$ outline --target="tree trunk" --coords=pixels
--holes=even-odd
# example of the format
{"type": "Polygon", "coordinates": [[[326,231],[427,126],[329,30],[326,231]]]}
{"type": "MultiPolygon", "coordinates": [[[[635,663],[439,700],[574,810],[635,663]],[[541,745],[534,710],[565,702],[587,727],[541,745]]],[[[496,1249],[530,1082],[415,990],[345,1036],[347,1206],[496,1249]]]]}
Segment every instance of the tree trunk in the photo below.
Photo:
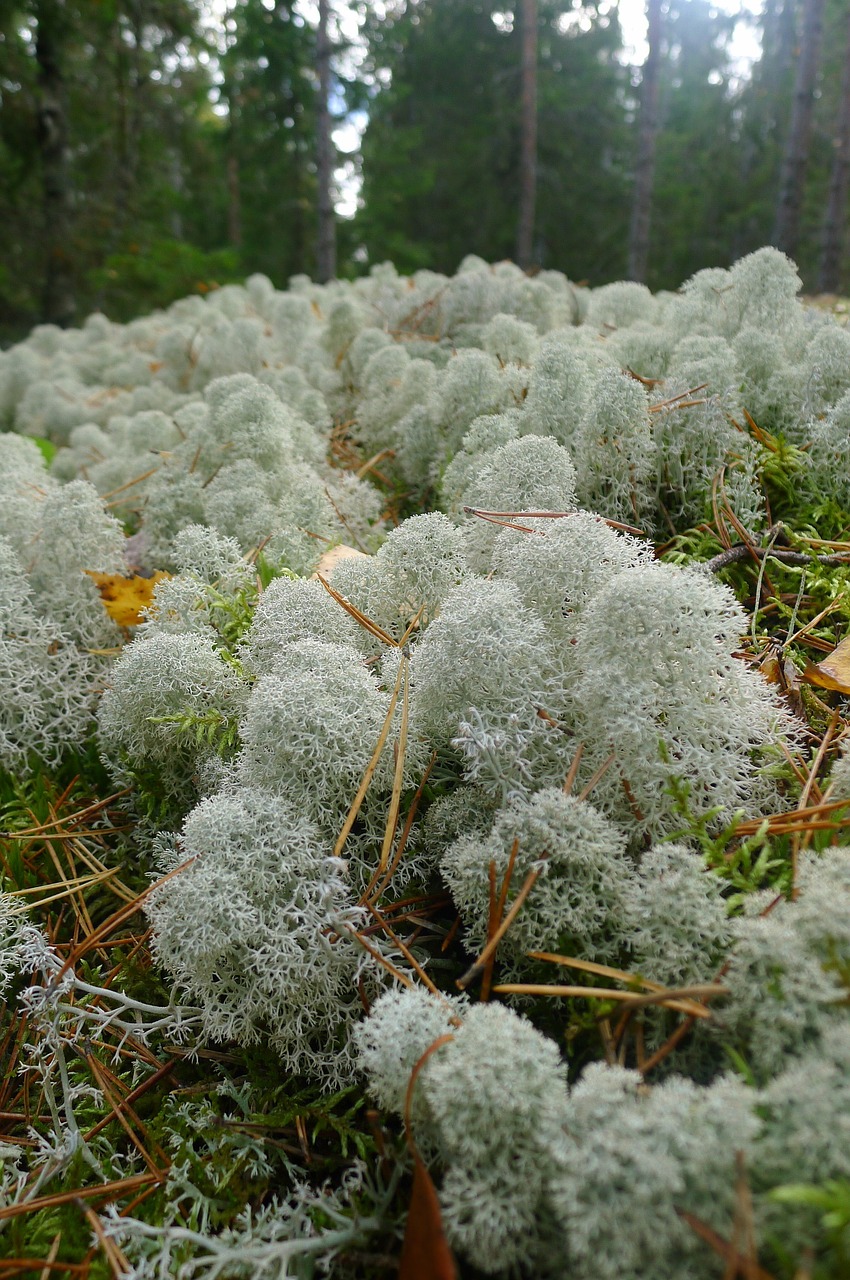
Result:
{"type": "MultiPolygon", "coordinates": [[[[180,149],[175,145],[169,149],[168,161],[170,173],[170,184],[176,201],[181,201],[185,190],[185,184],[180,149]]],[[[169,210],[168,216],[170,235],[176,240],[183,240],[185,229],[180,203],[175,203],[169,210]]]]}
{"type": "Polygon", "coordinates": [[[791,257],[795,256],[799,239],[801,213],[806,173],[808,165],[814,95],[818,72],[822,39],[825,0],[806,0],[803,10],[803,25],[795,79],[793,110],[782,166],[773,239],[773,243],[791,257]]]}
{"type": "Polygon", "coordinates": [[[228,242],[234,249],[241,249],[242,243],[241,193],[239,160],[231,139],[229,145],[226,161],[227,189],[228,196],[227,205],[227,216],[228,242]]]}
{"type": "Polygon", "coordinates": [[[659,89],[661,54],[661,33],[662,25],[661,0],[648,0],[647,12],[648,24],[648,51],[642,74],[637,157],[629,234],[627,276],[630,280],[645,282],[650,240],[651,209],[659,119],[659,89]]]}
{"type": "Polygon", "coordinates": [[[526,271],[533,266],[534,251],[533,247],[536,197],[537,159],[537,0],[522,0],[521,17],[521,126],[519,210],[517,236],[517,262],[526,271]]]}
{"type": "Polygon", "coordinates": [[[328,30],[329,0],[319,0],[319,17],[316,38],[316,52],[319,87],[316,128],[318,228],[317,247],[317,278],[321,284],[332,279],[336,272],[336,232],[332,185],[333,181],[333,146],[331,134],[330,95],[330,43],[328,30]]]}
{"type": "Polygon", "coordinates": [[[833,156],[828,199],[823,231],[823,246],[818,285],[820,292],[839,292],[841,262],[847,216],[847,200],[850,183],[850,9],[848,11],[841,88],[833,141],[833,156]]]}
{"type": "Polygon", "coordinates": [[[45,274],[42,303],[42,315],[45,322],[66,326],[73,321],[76,309],[71,270],[70,221],[70,179],[69,175],[65,94],[59,54],[62,29],[62,0],[39,0],[35,10],[37,20],[36,57],[38,68],[37,130],[42,172],[43,208],[43,225],[45,241],[45,274]]]}

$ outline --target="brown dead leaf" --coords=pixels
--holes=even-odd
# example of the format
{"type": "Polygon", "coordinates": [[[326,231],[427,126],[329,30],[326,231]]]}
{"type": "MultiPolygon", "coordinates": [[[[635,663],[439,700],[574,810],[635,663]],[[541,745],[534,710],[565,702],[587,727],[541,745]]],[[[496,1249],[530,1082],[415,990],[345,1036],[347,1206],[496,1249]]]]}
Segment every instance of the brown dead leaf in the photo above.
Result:
{"type": "Polygon", "coordinates": [[[804,706],[800,689],[800,675],[791,659],[782,656],[780,651],[775,650],[768,653],[760,662],[759,667],[766,682],[777,685],[781,694],[785,699],[791,710],[798,716],[804,719],[804,706]]]}
{"type": "Polygon", "coordinates": [[[99,590],[104,607],[109,615],[119,626],[126,627],[137,626],[142,620],[142,612],[152,604],[155,587],[158,582],[171,576],[163,571],[158,571],[150,577],[136,576],[126,577],[120,574],[106,574],[85,570],[99,590]]]}
{"type": "Polygon", "coordinates": [[[800,678],[813,685],[850,696],[850,637],[843,639],[832,652],[818,664],[807,662],[800,678]]]}
{"type": "Polygon", "coordinates": [[[413,1186],[397,1280],[456,1280],[457,1273],[453,1256],[445,1237],[439,1200],[431,1177],[419,1154],[415,1152],[413,1186]]]}
{"type": "Polygon", "coordinates": [[[311,576],[311,580],[317,580],[320,574],[328,577],[339,562],[349,558],[367,558],[364,553],[346,544],[340,544],[325,552],[320,558],[315,571],[311,576]]]}
{"type": "Polygon", "coordinates": [[[439,1199],[431,1177],[417,1149],[412,1130],[411,1115],[413,1091],[420,1071],[432,1054],[455,1038],[448,1032],[434,1041],[419,1058],[412,1070],[406,1092],[404,1111],[404,1124],[407,1144],[414,1161],[414,1180],[397,1280],[456,1280],[457,1270],[451,1250],[445,1237],[439,1199]]]}

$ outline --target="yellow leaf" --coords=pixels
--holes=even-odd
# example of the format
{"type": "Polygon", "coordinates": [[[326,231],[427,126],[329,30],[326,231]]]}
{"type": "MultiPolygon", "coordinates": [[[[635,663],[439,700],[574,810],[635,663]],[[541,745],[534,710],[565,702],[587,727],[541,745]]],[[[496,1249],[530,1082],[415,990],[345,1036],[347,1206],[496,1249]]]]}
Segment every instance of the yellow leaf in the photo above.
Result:
{"type": "Polygon", "coordinates": [[[801,677],[809,683],[828,690],[836,691],[845,695],[850,695],[850,637],[843,640],[823,661],[817,664],[807,663],[801,677]]]}
{"type": "Polygon", "coordinates": [[[106,574],[85,570],[99,590],[104,607],[110,616],[119,626],[128,627],[138,625],[142,620],[142,612],[151,605],[155,587],[158,582],[171,576],[166,572],[158,571],[150,577],[136,576],[126,577],[120,574],[106,574]]]}

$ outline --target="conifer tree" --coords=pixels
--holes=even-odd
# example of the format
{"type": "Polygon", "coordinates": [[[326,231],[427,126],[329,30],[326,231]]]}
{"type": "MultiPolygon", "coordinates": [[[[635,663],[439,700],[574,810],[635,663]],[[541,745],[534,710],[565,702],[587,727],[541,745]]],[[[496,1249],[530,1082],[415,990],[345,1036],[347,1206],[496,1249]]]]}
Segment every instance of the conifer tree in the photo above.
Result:
{"type": "Polygon", "coordinates": [[[627,274],[630,279],[641,282],[645,280],[649,247],[652,193],[659,122],[658,110],[661,61],[662,18],[661,0],[648,0],[647,14],[648,26],[647,34],[648,51],[642,74],[638,147],[631,215],[627,274]]]}
{"type": "Polygon", "coordinates": [[[802,15],[802,27],[795,79],[793,110],[784,153],[772,242],[793,258],[797,254],[805,182],[808,169],[814,99],[818,75],[823,31],[825,0],[805,0],[802,15]]]}
{"type": "Polygon", "coordinates": [[[828,200],[824,219],[822,252],[818,287],[821,292],[837,292],[839,288],[840,267],[847,219],[847,198],[850,185],[850,8],[845,19],[846,32],[840,94],[834,125],[833,152],[828,200]]]}
{"type": "Polygon", "coordinates": [[[532,265],[536,198],[537,158],[537,0],[523,0],[521,12],[522,115],[521,122],[519,210],[517,238],[517,262],[526,269],[532,265]]]}

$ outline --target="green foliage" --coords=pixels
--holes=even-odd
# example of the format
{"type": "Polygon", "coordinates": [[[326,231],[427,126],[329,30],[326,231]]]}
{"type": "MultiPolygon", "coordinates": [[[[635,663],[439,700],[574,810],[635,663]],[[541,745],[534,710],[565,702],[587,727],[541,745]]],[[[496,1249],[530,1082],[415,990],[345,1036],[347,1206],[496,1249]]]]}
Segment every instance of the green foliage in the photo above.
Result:
{"type": "Polygon", "coordinates": [[[314,162],[315,89],[310,70],[315,58],[315,34],[290,0],[270,7],[259,0],[247,0],[233,7],[229,17],[230,37],[221,59],[222,82],[221,97],[228,107],[228,125],[218,164],[229,163],[238,174],[238,195],[230,194],[238,203],[238,214],[231,203],[231,234],[235,215],[239,223],[237,235],[242,259],[249,270],[262,271],[281,283],[296,272],[310,270],[314,260],[313,248],[316,189],[314,162]]]}
{"type": "MultiPolygon", "coordinates": [[[[741,839],[736,835],[743,815],[738,814],[724,824],[722,806],[717,806],[704,812],[694,811],[691,801],[691,783],[673,774],[669,781],[667,790],[671,798],[673,811],[682,821],[682,827],[664,839],[672,841],[684,840],[696,844],[710,869],[729,883],[730,891],[727,900],[730,912],[741,908],[751,894],[767,888],[783,893],[790,885],[790,861],[768,837],[766,821],[752,837],[741,839]]],[[[659,747],[663,759],[666,754],[666,746],[660,742],[659,747]]]]}
{"type": "MultiPolygon", "coordinates": [[[[395,5],[385,21],[367,20],[368,72],[379,82],[363,144],[364,208],[356,221],[372,262],[391,258],[400,268],[453,270],[470,251],[492,260],[512,255],[515,241],[520,119],[519,24],[493,0],[481,5],[464,0],[448,5],[429,0],[414,7],[395,5]]],[[[538,86],[540,154],[536,251],[545,264],[608,279],[622,272],[627,202],[627,132],[623,107],[624,69],[616,59],[621,34],[615,16],[586,7],[587,23],[562,25],[561,4],[540,3],[538,86]]]]}
{"type": "Polygon", "coordinates": [[[118,320],[125,321],[140,313],[166,307],[175,300],[191,294],[202,295],[242,275],[238,254],[232,249],[209,250],[177,239],[154,238],[142,243],[133,243],[112,253],[88,275],[88,287],[106,313],[118,320]]]}
{"type": "Polygon", "coordinates": [[[850,1180],[830,1179],[818,1184],[787,1184],[773,1189],[770,1193],[770,1198],[779,1205],[806,1206],[817,1211],[828,1242],[829,1254],[825,1261],[823,1274],[837,1277],[845,1274],[850,1266],[850,1180]]]}
{"type": "Polygon", "coordinates": [[[207,180],[217,161],[219,122],[211,120],[208,103],[209,75],[201,61],[206,43],[199,33],[199,15],[194,0],[166,0],[150,10],[122,0],[96,4],[50,5],[23,0],[0,11],[4,37],[0,45],[0,73],[3,83],[3,121],[0,127],[0,208],[9,255],[0,288],[3,316],[0,337],[15,337],[42,317],[49,220],[33,213],[44,208],[38,113],[42,89],[37,53],[40,25],[50,30],[53,64],[68,141],[63,197],[71,211],[68,241],[60,247],[63,269],[68,272],[79,315],[110,305],[127,318],[141,307],[161,305],[193,287],[194,279],[168,283],[163,240],[188,240],[199,262],[224,236],[218,213],[225,199],[207,180]],[[150,245],[159,263],[141,269],[131,261],[133,245],[150,245]],[[103,263],[111,257],[133,276],[132,287],[108,275],[103,263]]]}
{"type": "Polygon", "coordinates": [[[156,725],[170,725],[176,730],[176,741],[186,741],[193,752],[199,753],[210,749],[223,758],[233,755],[238,745],[238,720],[227,716],[215,708],[200,713],[189,710],[168,715],[148,717],[149,723],[156,725]]]}
{"type": "Polygon", "coordinates": [[[51,462],[57,451],[57,447],[54,442],[46,438],[34,437],[34,441],[37,445],[43,456],[48,464],[51,462]]]}
{"type": "Polygon", "coordinates": [[[260,551],[255,558],[253,566],[254,573],[248,582],[235,591],[223,591],[211,584],[199,584],[199,595],[203,600],[209,622],[213,626],[221,640],[220,653],[241,674],[241,668],[235,655],[237,647],[252,625],[257,604],[260,596],[274,580],[282,577],[297,581],[297,575],[278,562],[270,560],[260,551]]]}

